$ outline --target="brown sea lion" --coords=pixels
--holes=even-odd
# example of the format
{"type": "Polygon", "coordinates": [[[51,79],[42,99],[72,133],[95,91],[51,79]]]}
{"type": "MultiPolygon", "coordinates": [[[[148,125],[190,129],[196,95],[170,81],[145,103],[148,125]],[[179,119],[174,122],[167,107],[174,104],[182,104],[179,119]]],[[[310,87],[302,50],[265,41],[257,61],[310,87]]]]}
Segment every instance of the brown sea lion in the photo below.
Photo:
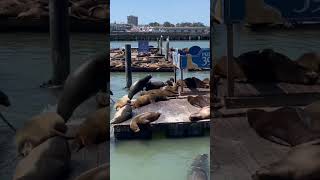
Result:
{"type": "Polygon", "coordinates": [[[110,167],[109,163],[106,163],[104,164],[89,170],[83,173],[79,176],[74,179],[75,180],[110,180],[110,167]]]}
{"type": "Polygon", "coordinates": [[[81,124],[75,135],[75,139],[72,144],[72,150],[76,149],[76,151],[78,151],[82,148],[86,146],[90,146],[94,144],[99,144],[105,142],[106,142],[109,137],[109,130],[110,126],[109,119],[109,113],[106,108],[101,108],[89,115],[81,124]]]}
{"type": "Polygon", "coordinates": [[[252,177],[253,180],[315,180],[320,179],[320,146],[319,139],[315,141],[302,144],[291,149],[287,155],[282,159],[267,166],[263,167],[256,172],[252,177]]]}
{"type": "Polygon", "coordinates": [[[92,7],[88,10],[89,14],[90,17],[98,19],[106,19],[107,17],[108,10],[108,6],[106,5],[98,5],[93,7],[92,7]]]}
{"type": "Polygon", "coordinates": [[[26,7],[25,3],[21,2],[17,0],[3,0],[1,1],[0,2],[0,17],[15,17],[21,12],[25,11],[26,9],[26,7]]]}
{"type": "MultiPolygon", "coordinates": [[[[247,78],[242,68],[238,62],[237,61],[235,57],[232,61],[232,74],[234,78],[235,79],[239,81],[247,81],[247,78]]],[[[215,74],[225,78],[227,77],[227,58],[226,56],[222,56],[217,62],[217,63],[214,68],[214,72],[215,74]]]]}
{"type": "Polygon", "coordinates": [[[191,170],[188,174],[188,180],[209,180],[209,165],[208,154],[202,154],[200,155],[199,155],[194,159],[192,164],[191,166],[191,170]]]}
{"type": "Polygon", "coordinates": [[[53,137],[48,139],[38,146],[33,149],[28,156],[25,157],[18,162],[13,179],[14,180],[50,180],[65,179],[68,174],[71,154],[70,152],[68,143],[66,139],[59,137],[53,137]]]}
{"type": "Polygon", "coordinates": [[[67,130],[67,126],[66,126],[64,121],[61,116],[60,116],[56,113],[51,112],[47,112],[33,117],[25,123],[25,124],[22,128],[17,131],[15,139],[17,148],[18,148],[18,153],[24,156],[28,155],[33,148],[34,148],[46,140],[54,136],[61,136],[66,138],[70,138],[64,135],[67,130]]]}
{"type": "Polygon", "coordinates": [[[115,109],[118,110],[123,107],[127,104],[131,102],[129,98],[128,99],[128,95],[126,95],[124,96],[117,101],[115,105],[115,109]]]}
{"type": "Polygon", "coordinates": [[[34,7],[29,7],[31,8],[27,10],[18,14],[17,17],[19,19],[39,19],[43,17],[49,17],[49,12],[43,7],[39,5],[38,5],[34,7]]]}
{"type": "Polygon", "coordinates": [[[133,104],[133,107],[136,108],[144,106],[148,104],[160,101],[165,101],[169,99],[165,96],[153,94],[149,94],[147,95],[139,96],[133,104]]]}
{"type": "Polygon", "coordinates": [[[188,96],[187,99],[190,104],[194,106],[202,108],[206,106],[210,106],[210,98],[206,96],[199,95],[197,96],[188,96]]]}
{"type": "Polygon", "coordinates": [[[210,106],[206,106],[202,108],[199,111],[199,112],[191,114],[189,117],[190,122],[191,121],[195,121],[207,119],[210,119],[210,106]]]}
{"type": "Polygon", "coordinates": [[[103,53],[96,56],[86,61],[79,67],[75,71],[70,74],[65,82],[62,94],[59,98],[57,106],[57,113],[62,116],[65,121],[68,121],[71,116],[76,108],[82,103],[89,98],[94,95],[100,90],[106,92],[107,72],[107,61],[108,57],[107,53],[103,53]]]}
{"type": "Polygon", "coordinates": [[[139,126],[137,125],[140,124],[147,124],[151,122],[155,121],[160,117],[161,113],[157,112],[147,112],[140,114],[136,116],[131,120],[130,125],[130,129],[134,132],[139,132],[140,130],[139,126]]]}
{"type": "Polygon", "coordinates": [[[209,85],[203,82],[199,79],[194,77],[190,78],[188,78],[184,79],[185,84],[187,88],[193,89],[198,88],[209,88],[209,85]]]}
{"type": "Polygon", "coordinates": [[[311,52],[301,55],[296,61],[297,63],[305,68],[315,72],[320,72],[320,54],[315,52],[311,52]]]}
{"type": "Polygon", "coordinates": [[[128,104],[118,110],[115,114],[113,120],[112,118],[111,124],[116,124],[121,123],[131,118],[132,116],[132,108],[130,104],[128,104]]]}
{"type": "Polygon", "coordinates": [[[128,93],[128,98],[131,100],[135,94],[142,90],[143,90],[143,89],[152,77],[149,73],[148,75],[143,78],[142,78],[138,80],[133,84],[131,86],[128,93]]]}
{"type": "Polygon", "coordinates": [[[257,134],[266,139],[281,145],[290,146],[294,146],[316,139],[320,137],[320,133],[312,131],[309,125],[309,121],[306,117],[302,109],[298,108],[288,107],[283,107],[276,110],[269,112],[263,110],[253,109],[247,111],[247,118],[250,126],[255,130],[257,134]]]}
{"type": "Polygon", "coordinates": [[[147,91],[143,91],[139,94],[142,96],[147,95],[153,95],[151,94],[157,95],[171,97],[177,96],[179,94],[176,92],[177,93],[166,90],[160,89],[154,89],[152,90],[147,91]]]}

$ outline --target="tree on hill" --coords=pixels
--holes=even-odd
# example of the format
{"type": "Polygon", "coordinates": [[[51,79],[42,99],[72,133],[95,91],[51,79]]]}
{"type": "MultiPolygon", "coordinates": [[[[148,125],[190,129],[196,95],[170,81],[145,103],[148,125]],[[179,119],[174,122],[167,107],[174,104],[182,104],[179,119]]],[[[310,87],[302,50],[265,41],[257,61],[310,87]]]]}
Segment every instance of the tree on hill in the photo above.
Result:
{"type": "Polygon", "coordinates": [[[167,21],[163,23],[163,26],[166,27],[175,27],[175,25],[167,21]]]}
{"type": "Polygon", "coordinates": [[[148,24],[150,25],[148,26],[156,27],[161,25],[157,22],[152,22],[148,24]]]}

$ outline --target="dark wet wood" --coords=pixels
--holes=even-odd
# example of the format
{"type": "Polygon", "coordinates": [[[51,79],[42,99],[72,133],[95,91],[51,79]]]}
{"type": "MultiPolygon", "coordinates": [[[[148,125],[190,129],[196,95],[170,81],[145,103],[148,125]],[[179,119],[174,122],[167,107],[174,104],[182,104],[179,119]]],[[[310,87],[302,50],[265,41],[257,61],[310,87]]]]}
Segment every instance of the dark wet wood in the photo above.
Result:
{"type": "Polygon", "coordinates": [[[288,152],[289,148],[272,143],[258,136],[249,126],[245,117],[235,117],[231,118],[217,118],[213,120],[212,131],[214,131],[214,135],[212,139],[211,149],[213,150],[211,156],[212,165],[211,170],[211,179],[228,180],[234,179],[241,180],[250,180],[252,174],[262,166],[267,165],[278,160],[288,152]]]}

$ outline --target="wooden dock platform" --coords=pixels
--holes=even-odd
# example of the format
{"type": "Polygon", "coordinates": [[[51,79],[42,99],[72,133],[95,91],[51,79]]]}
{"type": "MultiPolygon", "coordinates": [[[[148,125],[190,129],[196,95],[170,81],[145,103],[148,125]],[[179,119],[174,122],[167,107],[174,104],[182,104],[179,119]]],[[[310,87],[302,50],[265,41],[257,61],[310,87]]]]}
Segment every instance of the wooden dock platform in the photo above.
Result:
{"type": "Polygon", "coordinates": [[[145,112],[160,112],[161,114],[160,118],[149,125],[140,125],[141,132],[135,133],[130,129],[130,120],[124,122],[119,124],[114,125],[114,134],[115,138],[120,139],[135,139],[137,138],[148,139],[152,137],[152,133],[158,131],[165,132],[167,137],[182,137],[199,136],[203,136],[206,130],[210,129],[210,119],[203,120],[195,122],[191,122],[189,119],[190,114],[194,113],[199,111],[201,109],[191,105],[186,98],[182,99],[171,99],[167,101],[162,101],[150,104],[134,110],[134,115],[136,115],[145,112]]]}
{"type": "Polygon", "coordinates": [[[231,118],[215,118],[213,121],[212,130],[214,134],[211,141],[211,179],[227,180],[231,180],[235,179],[240,180],[251,180],[251,175],[257,171],[261,167],[269,164],[280,159],[288,152],[289,148],[287,147],[276,144],[264,139],[257,135],[253,129],[251,129],[247,121],[246,117],[235,117],[231,118]]]}

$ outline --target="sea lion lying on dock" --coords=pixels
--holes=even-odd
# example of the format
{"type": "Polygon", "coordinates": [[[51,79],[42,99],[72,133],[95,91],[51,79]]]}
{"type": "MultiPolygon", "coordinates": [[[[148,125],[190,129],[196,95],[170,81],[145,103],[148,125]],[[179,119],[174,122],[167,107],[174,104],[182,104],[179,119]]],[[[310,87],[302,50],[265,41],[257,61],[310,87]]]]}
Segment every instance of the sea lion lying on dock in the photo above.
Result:
{"type": "Polygon", "coordinates": [[[11,105],[9,98],[5,93],[0,90],[0,105],[2,105],[8,107],[11,105]]]}
{"type": "Polygon", "coordinates": [[[147,124],[151,122],[155,121],[160,117],[161,113],[157,112],[147,112],[140,114],[136,116],[131,120],[130,125],[130,129],[134,132],[136,133],[140,131],[140,129],[138,125],[139,124],[147,124]]]}
{"type": "Polygon", "coordinates": [[[47,140],[32,150],[29,155],[20,160],[17,164],[13,180],[53,180],[62,179],[66,178],[69,167],[70,159],[71,155],[67,141],[67,140],[60,137],[54,137],[47,140]]]}
{"type": "Polygon", "coordinates": [[[210,106],[210,98],[206,96],[199,95],[197,96],[188,96],[187,99],[190,104],[194,106],[202,108],[206,106],[210,106]]]}
{"type": "Polygon", "coordinates": [[[174,93],[176,92],[167,91],[169,90],[159,89],[155,89],[147,91],[143,91],[139,94],[142,96],[147,95],[158,95],[162,96],[173,97],[178,95],[178,92],[174,93]]]}
{"type": "Polygon", "coordinates": [[[143,89],[152,77],[149,73],[148,75],[143,78],[140,79],[133,84],[130,88],[128,94],[128,98],[131,100],[135,94],[142,90],[143,90],[143,89]]]}
{"type": "Polygon", "coordinates": [[[188,174],[188,180],[209,180],[209,165],[208,154],[200,154],[202,155],[198,155],[194,160],[191,166],[191,170],[188,174]]]}
{"type": "Polygon", "coordinates": [[[52,112],[46,112],[48,113],[43,113],[33,117],[25,123],[25,124],[22,128],[17,131],[15,139],[16,144],[18,151],[19,154],[25,156],[29,154],[31,150],[43,142],[52,137],[57,136],[61,136],[66,138],[70,138],[63,134],[67,131],[67,127],[62,117],[56,113],[52,112]]]}
{"type": "Polygon", "coordinates": [[[65,122],[69,120],[74,110],[82,103],[100,90],[106,92],[107,72],[107,52],[102,54],[98,55],[93,58],[91,58],[85,62],[72,73],[68,77],[64,85],[64,88],[60,98],[59,97],[57,108],[57,113],[62,116],[65,122]]]}
{"type": "Polygon", "coordinates": [[[258,170],[252,177],[253,180],[313,180],[320,179],[320,144],[318,139],[316,141],[303,144],[297,146],[290,150],[286,157],[277,162],[273,163],[258,170]]]}
{"type": "Polygon", "coordinates": [[[107,141],[109,137],[109,130],[110,126],[109,119],[109,113],[106,108],[101,108],[96,111],[90,114],[81,124],[79,128],[76,133],[75,138],[72,144],[72,150],[77,149],[77,151],[86,146],[89,146],[95,144],[99,144],[107,141]]]}
{"type": "Polygon", "coordinates": [[[180,81],[182,80],[178,80],[177,82],[178,86],[181,86],[186,87],[191,89],[202,88],[209,88],[209,84],[204,83],[204,82],[197,78],[193,77],[191,78],[187,78],[183,80],[183,82],[180,81]]]}
{"type": "MultiPolygon", "coordinates": [[[[231,63],[232,63],[232,74],[235,80],[242,82],[246,82],[247,80],[247,78],[242,68],[239,63],[238,63],[236,58],[234,57],[231,63]]],[[[213,70],[216,75],[226,78],[227,76],[227,58],[226,56],[222,56],[217,62],[218,63],[214,66],[214,70],[213,70]]]]}
{"type": "Polygon", "coordinates": [[[165,83],[161,81],[149,81],[145,86],[145,90],[148,91],[154,89],[160,89],[160,88],[165,86],[165,83]]]}
{"type": "MultiPolygon", "coordinates": [[[[284,82],[298,84],[315,84],[318,78],[318,74],[307,69],[301,66],[297,63],[291,60],[286,56],[276,52],[271,49],[265,49],[263,50],[259,50],[247,52],[242,54],[237,58],[232,61],[233,65],[233,77],[241,81],[253,83],[260,82],[284,82]]],[[[215,73],[225,78],[227,74],[226,59],[222,59],[222,61],[219,61],[215,69],[215,73]]]]}
{"type": "Polygon", "coordinates": [[[195,121],[207,119],[210,119],[210,106],[206,106],[202,108],[199,111],[199,112],[191,114],[189,118],[190,121],[195,121]]]}
{"type": "Polygon", "coordinates": [[[111,124],[116,124],[121,123],[131,118],[132,116],[132,108],[130,104],[128,104],[126,105],[117,111],[114,116],[113,121],[112,119],[111,124]]]}
{"type": "Polygon", "coordinates": [[[290,146],[294,146],[320,138],[320,131],[317,132],[312,130],[309,124],[310,119],[303,110],[299,108],[287,107],[283,107],[276,110],[269,112],[263,110],[253,109],[247,111],[247,118],[250,126],[255,130],[257,134],[266,139],[281,145],[290,146]]]}
{"type": "Polygon", "coordinates": [[[117,101],[115,105],[115,108],[118,112],[119,109],[123,107],[127,104],[131,102],[131,101],[128,97],[128,95],[126,95],[124,96],[117,101]]]}
{"type": "Polygon", "coordinates": [[[75,180],[110,180],[110,165],[109,163],[105,163],[105,164],[99,166],[91,169],[83,173],[79,176],[74,179],[75,180]]]}
{"type": "Polygon", "coordinates": [[[320,70],[320,54],[315,52],[308,52],[310,53],[306,53],[300,56],[296,61],[300,66],[304,67],[309,70],[311,71],[318,72],[319,74],[320,70]]]}
{"type": "Polygon", "coordinates": [[[133,107],[136,108],[144,106],[149,104],[152,103],[160,101],[164,101],[168,100],[167,96],[152,94],[146,94],[148,95],[139,96],[133,104],[133,107]]]}

